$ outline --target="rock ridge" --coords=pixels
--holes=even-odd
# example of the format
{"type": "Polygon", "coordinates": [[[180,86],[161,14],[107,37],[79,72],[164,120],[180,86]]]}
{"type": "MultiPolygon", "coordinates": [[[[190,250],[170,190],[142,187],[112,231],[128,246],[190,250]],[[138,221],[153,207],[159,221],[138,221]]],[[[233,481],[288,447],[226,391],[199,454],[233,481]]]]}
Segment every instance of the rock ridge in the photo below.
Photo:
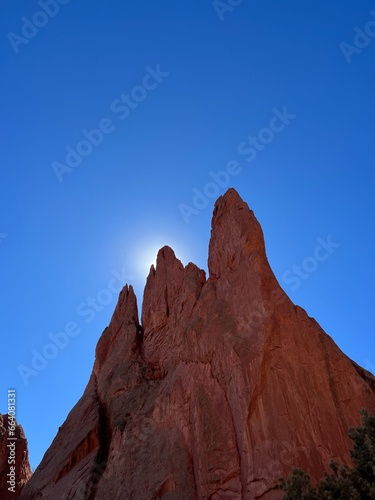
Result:
{"type": "Polygon", "coordinates": [[[295,306],[280,286],[268,263],[262,229],[254,214],[234,189],[230,189],[215,202],[209,248],[208,275],[191,262],[185,267],[168,246],[158,252],[156,267],[151,267],[145,288],[140,323],[136,298],[132,287],[125,284],[109,325],[104,331],[97,345],[93,372],[83,395],[68,416],[33,476],[20,495],[21,500],[62,498],[99,500],[236,499],[280,499],[284,494],[278,490],[278,477],[289,474],[293,466],[303,467],[316,480],[322,477],[332,458],[350,464],[348,427],[360,424],[359,408],[375,412],[375,377],[348,358],[322,329],[302,308],[295,306]]]}

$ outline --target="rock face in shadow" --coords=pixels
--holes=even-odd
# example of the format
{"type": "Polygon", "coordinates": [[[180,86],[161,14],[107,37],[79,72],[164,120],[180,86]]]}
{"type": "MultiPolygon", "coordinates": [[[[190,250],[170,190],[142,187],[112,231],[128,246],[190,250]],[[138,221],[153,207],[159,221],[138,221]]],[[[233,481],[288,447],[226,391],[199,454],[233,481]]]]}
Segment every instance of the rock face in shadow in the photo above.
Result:
{"type": "Polygon", "coordinates": [[[67,418],[34,474],[20,495],[21,500],[47,499],[104,500],[280,499],[284,494],[277,489],[279,475],[288,475],[293,466],[303,467],[316,481],[327,471],[331,458],[350,464],[348,427],[360,424],[359,408],[375,412],[375,378],[344,355],[334,342],[304,310],[294,305],[280,287],[267,261],[262,230],[253,213],[235,191],[231,189],[215,203],[209,249],[209,275],[190,262],[185,268],[169,247],[163,247],[158,254],[156,268],[151,268],[145,287],[141,323],[138,318],[136,298],[131,286],[124,286],[109,326],[103,333],[98,343],[93,371],[86,390],[67,418]]]}
{"type": "Polygon", "coordinates": [[[27,441],[25,437],[24,432],[21,426],[17,424],[13,427],[13,420],[7,415],[0,414],[0,496],[1,500],[15,500],[19,495],[24,486],[31,476],[31,472],[28,455],[27,441]]]}

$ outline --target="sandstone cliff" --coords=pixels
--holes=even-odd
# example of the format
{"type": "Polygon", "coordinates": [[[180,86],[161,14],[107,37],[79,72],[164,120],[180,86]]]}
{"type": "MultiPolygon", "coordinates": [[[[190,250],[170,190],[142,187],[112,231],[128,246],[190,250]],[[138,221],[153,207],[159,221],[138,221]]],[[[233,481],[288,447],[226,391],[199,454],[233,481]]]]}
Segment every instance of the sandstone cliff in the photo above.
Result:
{"type": "Polygon", "coordinates": [[[145,287],[141,322],[138,317],[136,297],[131,286],[125,285],[109,326],[103,333],[98,343],[93,371],[84,394],[70,413],[31,479],[20,495],[21,500],[48,499],[128,500],[207,499],[279,499],[284,495],[277,488],[277,477],[290,473],[292,466],[299,466],[310,472],[314,479],[321,478],[331,459],[350,463],[349,451],[351,443],[347,436],[348,427],[359,424],[359,408],[365,408],[375,413],[375,378],[344,355],[333,341],[303,309],[294,305],[280,287],[267,261],[262,231],[253,213],[234,190],[230,189],[215,205],[208,259],[209,275],[190,262],[185,268],[169,247],[163,247],[158,254],[156,268],[152,267],[145,287]]]}
{"type": "Polygon", "coordinates": [[[31,471],[28,456],[27,441],[25,437],[23,429],[20,425],[15,425],[14,435],[10,439],[8,420],[9,416],[0,414],[0,496],[1,500],[15,500],[18,496],[24,486],[31,476],[31,471]]]}

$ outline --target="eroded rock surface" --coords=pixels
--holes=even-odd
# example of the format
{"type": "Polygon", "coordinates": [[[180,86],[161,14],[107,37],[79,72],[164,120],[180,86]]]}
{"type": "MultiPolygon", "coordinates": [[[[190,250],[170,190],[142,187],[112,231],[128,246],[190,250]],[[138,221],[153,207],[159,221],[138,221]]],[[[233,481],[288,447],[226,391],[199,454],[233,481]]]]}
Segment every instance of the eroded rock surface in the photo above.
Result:
{"type": "Polygon", "coordinates": [[[22,489],[31,476],[31,472],[28,455],[27,441],[24,434],[23,428],[19,425],[15,425],[14,434],[9,434],[8,415],[0,415],[0,496],[1,500],[13,500],[17,499],[22,489]]]}
{"type": "Polygon", "coordinates": [[[350,464],[348,427],[358,425],[360,421],[358,410],[362,408],[375,412],[375,378],[344,355],[334,342],[304,310],[294,305],[280,287],[267,261],[262,230],[253,213],[235,190],[231,189],[215,203],[209,249],[209,275],[190,262],[185,268],[169,247],[159,250],[155,269],[151,268],[145,289],[141,322],[138,318],[136,298],[131,286],[124,286],[110,324],[98,342],[93,372],[84,394],[67,418],[36,471],[20,496],[22,500],[47,499],[131,500],[254,499],[280,499],[284,494],[277,489],[279,475],[288,475],[293,466],[303,467],[316,480],[322,476],[332,458],[350,464]]]}

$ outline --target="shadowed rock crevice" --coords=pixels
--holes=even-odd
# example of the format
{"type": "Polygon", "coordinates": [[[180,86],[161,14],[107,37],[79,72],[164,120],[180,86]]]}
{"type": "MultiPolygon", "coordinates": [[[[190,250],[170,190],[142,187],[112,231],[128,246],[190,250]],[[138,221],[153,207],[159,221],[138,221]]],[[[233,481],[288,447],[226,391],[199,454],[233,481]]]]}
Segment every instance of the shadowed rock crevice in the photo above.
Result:
{"type": "Polygon", "coordinates": [[[90,491],[88,491],[87,500],[94,500],[97,487],[102,475],[104,474],[107,466],[110,446],[112,435],[112,429],[110,415],[106,406],[100,399],[97,389],[97,381],[95,380],[96,393],[97,395],[99,406],[99,429],[98,436],[100,444],[95,463],[92,467],[91,472],[92,472],[90,484],[90,491]]]}
{"type": "Polygon", "coordinates": [[[367,370],[363,368],[353,361],[352,362],[352,363],[357,372],[360,376],[368,385],[374,394],[375,394],[375,376],[367,370]]]}
{"type": "Polygon", "coordinates": [[[76,447],[71,455],[71,458],[58,473],[56,477],[52,480],[55,484],[64,477],[78,464],[85,458],[94,450],[98,448],[100,444],[100,436],[98,436],[97,430],[92,430],[76,447]]]}

